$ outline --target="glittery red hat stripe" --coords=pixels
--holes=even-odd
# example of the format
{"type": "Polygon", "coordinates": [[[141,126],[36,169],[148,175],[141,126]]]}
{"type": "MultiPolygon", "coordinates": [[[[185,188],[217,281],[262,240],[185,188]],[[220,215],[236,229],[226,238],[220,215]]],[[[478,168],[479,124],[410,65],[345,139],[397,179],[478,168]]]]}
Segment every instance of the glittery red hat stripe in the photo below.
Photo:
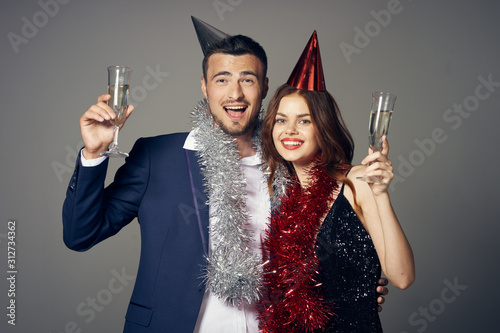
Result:
{"type": "Polygon", "coordinates": [[[288,80],[286,84],[299,89],[315,91],[326,91],[320,53],[316,30],[315,30],[312,35],[288,80]]]}

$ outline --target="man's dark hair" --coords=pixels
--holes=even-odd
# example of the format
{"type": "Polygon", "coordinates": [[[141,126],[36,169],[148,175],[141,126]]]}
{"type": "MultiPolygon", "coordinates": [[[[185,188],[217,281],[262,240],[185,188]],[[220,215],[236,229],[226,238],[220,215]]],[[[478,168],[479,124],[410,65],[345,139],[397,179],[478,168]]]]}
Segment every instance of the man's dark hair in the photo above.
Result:
{"type": "Polygon", "coordinates": [[[241,35],[235,35],[223,39],[209,47],[203,60],[202,64],[203,72],[203,76],[206,80],[206,75],[208,64],[208,60],[210,56],[216,53],[222,53],[236,56],[249,54],[257,57],[263,63],[263,76],[262,81],[267,75],[267,57],[265,52],[261,45],[249,37],[241,35]]]}

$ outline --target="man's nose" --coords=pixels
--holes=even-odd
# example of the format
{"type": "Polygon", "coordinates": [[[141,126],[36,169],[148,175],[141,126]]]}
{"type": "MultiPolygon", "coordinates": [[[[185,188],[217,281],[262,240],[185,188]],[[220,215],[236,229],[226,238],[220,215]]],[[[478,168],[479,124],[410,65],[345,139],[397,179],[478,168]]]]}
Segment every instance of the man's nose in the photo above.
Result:
{"type": "Polygon", "coordinates": [[[240,82],[234,82],[229,85],[228,92],[228,96],[230,99],[237,100],[242,97],[243,97],[243,92],[240,84],[238,83],[240,82]]]}

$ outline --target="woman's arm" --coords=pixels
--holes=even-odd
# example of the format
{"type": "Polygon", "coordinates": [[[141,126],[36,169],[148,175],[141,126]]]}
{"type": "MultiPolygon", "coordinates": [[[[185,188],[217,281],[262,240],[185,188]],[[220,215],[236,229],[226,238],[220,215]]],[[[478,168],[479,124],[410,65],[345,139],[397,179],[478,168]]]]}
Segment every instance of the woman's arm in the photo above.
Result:
{"type": "MultiPolygon", "coordinates": [[[[359,214],[364,225],[373,240],[383,271],[393,285],[401,289],[406,289],[413,283],[415,276],[415,270],[413,252],[395,213],[390,200],[388,189],[393,176],[392,162],[387,157],[389,146],[384,136],[384,146],[382,152],[371,153],[361,162],[365,165],[354,166],[348,177],[353,183],[356,191],[356,198],[361,210],[359,214]],[[383,180],[386,184],[364,182],[355,178],[362,175],[375,176],[383,180]],[[375,162],[368,166],[371,162],[375,162]]],[[[352,192],[347,198],[352,201],[352,192]]]]}

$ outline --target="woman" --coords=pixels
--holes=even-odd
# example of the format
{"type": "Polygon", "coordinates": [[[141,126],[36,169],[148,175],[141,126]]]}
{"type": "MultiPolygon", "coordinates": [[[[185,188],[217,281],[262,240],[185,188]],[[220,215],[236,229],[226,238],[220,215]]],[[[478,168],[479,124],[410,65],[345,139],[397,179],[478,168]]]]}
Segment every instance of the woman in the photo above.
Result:
{"type": "Polygon", "coordinates": [[[393,176],[392,162],[387,157],[389,146],[384,136],[382,151],[369,154],[360,165],[351,166],[354,144],[333,98],[325,89],[317,40],[315,31],[288,81],[278,89],[269,104],[262,130],[262,154],[270,169],[270,190],[274,197],[281,196],[277,191],[284,175],[290,180],[281,198],[281,203],[273,212],[267,236],[263,243],[264,249],[268,256],[264,277],[266,292],[263,310],[259,313],[263,332],[382,332],[378,316],[375,290],[381,269],[394,286],[405,290],[414,280],[414,264],[412,251],[391,205],[388,189],[393,176]],[[385,183],[368,183],[355,179],[360,176],[376,176],[385,183]]]}

